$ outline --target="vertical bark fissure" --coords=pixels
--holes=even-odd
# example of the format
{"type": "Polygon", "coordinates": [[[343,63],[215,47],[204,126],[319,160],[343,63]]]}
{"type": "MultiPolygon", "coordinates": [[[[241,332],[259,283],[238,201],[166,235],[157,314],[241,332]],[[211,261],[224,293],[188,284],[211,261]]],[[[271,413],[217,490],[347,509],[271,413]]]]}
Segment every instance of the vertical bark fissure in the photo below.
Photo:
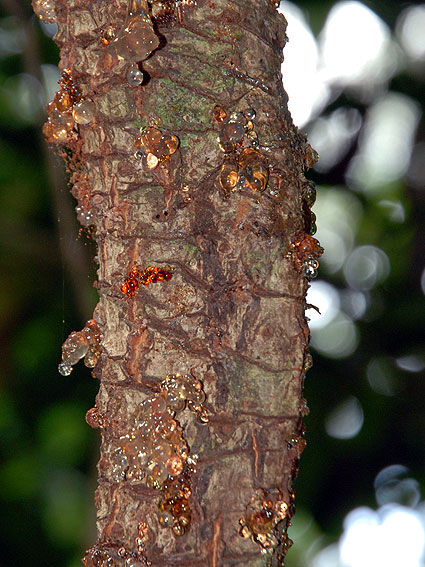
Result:
{"type": "Polygon", "coordinates": [[[94,315],[103,335],[103,353],[94,372],[101,383],[96,405],[102,418],[102,442],[96,503],[98,511],[98,550],[104,549],[118,566],[148,559],[154,565],[206,565],[215,566],[281,564],[287,547],[284,533],[293,512],[293,483],[302,446],[302,416],[306,409],[301,392],[309,333],[304,315],[307,282],[288,254],[305,226],[301,204],[306,184],[304,173],[308,145],[292,124],[280,75],[281,50],[285,41],[285,23],[270,0],[207,0],[168,2],[170,15],[155,19],[160,46],[141,66],[149,78],[139,87],[129,87],[126,78],[128,66],[100,41],[107,25],[120,29],[126,14],[126,2],[56,0],[62,68],[69,68],[84,98],[95,103],[94,121],[78,127],[78,138],[71,141],[74,194],[90,210],[96,229],[99,262],[98,279],[99,302],[94,315]],[[190,473],[192,515],[190,529],[180,538],[158,523],[159,491],[140,483],[131,483],[117,464],[117,451],[131,431],[141,401],[162,395],[164,377],[180,373],[202,381],[210,422],[202,425],[187,408],[176,416],[192,455],[199,455],[195,473],[190,473]],[[218,181],[225,157],[217,141],[222,127],[212,114],[217,103],[228,113],[255,111],[254,127],[271,175],[264,193],[247,187],[225,194],[218,181]],[[253,495],[259,488],[281,497],[288,507],[287,517],[277,525],[281,542],[272,555],[262,556],[259,545],[239,535],[239,520],[244,517],[253,495]],[[139,127],[151,125],[180,140],[179,149],[152,170],[133,157],[139,127]],[[173,268],[172,279],[139,288],[131,298],[119,290],[131,267],[167,264],[173,268]],[[140,525],[148,525],[141,539],[140,525]]]}

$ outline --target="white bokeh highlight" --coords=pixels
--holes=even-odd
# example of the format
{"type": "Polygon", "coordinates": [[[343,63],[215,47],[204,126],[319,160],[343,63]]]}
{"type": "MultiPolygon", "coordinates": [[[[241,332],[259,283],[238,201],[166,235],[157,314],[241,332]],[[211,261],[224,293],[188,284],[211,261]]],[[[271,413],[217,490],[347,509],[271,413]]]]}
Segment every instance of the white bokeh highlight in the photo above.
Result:
{"type": "Polygon", "coordinates": [[[415,60],[421,60],[425,59],[425,4],[419,5],[406,8],[399,16],[396,27],[397,35],[401,45],[407,55],[415,60]]]}
{"type": "Polygon", "coordinates": [[[418,103],[410,97],[398,93],[390,92],[378,99],[368,110],[364,127],[361,132],[358,152],[350,164],[347,173],[347,182],[357,188],[372,192],[378,192],[386,189],[386,185],[404,176],[407,170],[410,160],[414,138],[421,114],[418,103]]]}
{"type": "Polygon", "coordinates": [[[312,330],[311,335],[311,344],[314,349],[325,356],[336,359],[345,358],[353,354],[358,346],[359,340],[359,335],[356,327],[351,318],[342,312],[339,312],[330,323],[319,330],[312,330]]]}
{"type": "Polygon", "coordinates": [[[326,418],[325,423],[325,428],[328,435],[336,439],[345,440],[351,439],[358,435],[362,428],[364,421],[364,415],[362,407],[358,399],[354,396],[350,396],[335,407],[326,418]]]}
{"type": "Polygon", "coordinates": [[[340,269],[344,264],[354,245],[356,235],[362,216],[363,209],[359,199],[352,193],[344,189],[335,187],[330,189],[321,186],[318,191],[316,203],[314,207],[315,214],[319,220],[318,225],[317,238],[325,249],[325,253],[319,262],[325,266],[328,273],[334,273],[340,269]]]}
{"type": "Polygon", "coordinates": [[[386,253],[378,247],[371,245],[363,245],[355,248],[348,257],[343,268],[344,275],[348,285],[354,289],[361,290],[370,290],[387,278],[390,272],[390,262],[386,253]]]}
{"type": "Polygon", "coordinates": [[[282,67],[283,84],[289,98],[288,108],[296,125],[301,126],[308,122],[312,115],[317,114],[325,105],[329,97],[328,89],[318,74],[319,56],[316,40],[302,10],[290,2],[281,3],[279,11],[283,13],[288,23],[286,32],[289,40],[284,49],[284,60],[282,67]]]}
{"type": "Polygon", "coordinates": [[[310,143],[316,150],[321,158],[315,166],[316,171],[326,172],[344,157],[351,145],[353,140],[360,130],[362,123],[362,119],[360,113],[357,109],[341,107],[334,111],[329,116],[322,116],[315,120],[308,132],[308,138],[310,143]]]}
{"type": "Polygon", "coordinates": [[[381,18],[361,2],[353,1],[344,1],[336,4],[330,10],[324,27],[320,35],[321,61],[322,66],[321,71],[325,83],[343,86],[370,87],[385,83],[395,71],[394,64],[394,51],[391,38],[391,33],[388,27],[381,18]]]}
{"type": "Polygon", "coordinates": [[[311,307],[306,310],[306,316],[308,317],[310,330],[314,330],[323,328],[333,320],[339,312],[340,302],[338,291],[333,285],[321,280],[317,280],[312,282],[306,296],[306,303],[312,305],[318,309],[311,307]]]}
{"type": "Polygon", "coordinates": [[[342,567],[422,567],[425,541],[424,519],[419,513],[412,509],[398,505],[391,504],[376,511],[366,507],[362,507],[354,510],[347,515],[344,522],[344,532],[340,542],[340,563],[342,567]]]}

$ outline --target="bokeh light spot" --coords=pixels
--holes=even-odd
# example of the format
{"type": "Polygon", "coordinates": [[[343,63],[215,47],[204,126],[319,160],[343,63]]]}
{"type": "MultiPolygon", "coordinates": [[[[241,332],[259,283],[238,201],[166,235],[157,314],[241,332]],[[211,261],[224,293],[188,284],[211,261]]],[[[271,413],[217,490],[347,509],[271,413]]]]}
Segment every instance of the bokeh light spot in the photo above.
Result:
{"type": "Polygon", "coordinates": [[[397,21],[396,30],[401,44],[407,55],[414,59],[425,59],[425,4],[421,5],[408,7],[401,13],[397,21]]]}
{"type": "Polygon", "coordinates": [[[349,513],[344,522],[344,533],[340,541],[340,559],[343,567],[375,567],[379,566],[392,567],[421,567],[425,540],[424,526],[420,515],[413,510],[397,505],[392,504],[383,507],[376,512],[366,507],[356,509],[349,513]]]}
{"type": "Polygon", "coordinates": [[[65,465],[74,465],[81,461],[87,451],[89,439],[89,430],[84,422],[81,418],[84,412],[84,408],[78,403],[52,404],[42,413],[39,419],[38,432],[40,451],[44,456],[56,464],[65,465]]]}
{"type": "Polygon", "coordinates": [[[306,310],[306,315],[309,319],[309,325],[310,329],[319,329],[330,323],[338,313],[340,304],[339,295],[337,289],[329,283],[320,280],[312,282],[307,294],[306,299],[307,304],[313,305],[319,309],[320,313],[315,308],[310,308],[306,310]]]}
{"type": "Polygon", "coordinates": [[[288,23],[286,32],[289,40],[284,49],[284,61],[281,66],[284,87],[289,97],[288,107],[295,124],[300,127],[307,123],[313,114],[318,112],[323,108],[329,97],[328,89],[318,76],[318,50],[315,38],[301,9],[290,2],[285,2],[279,9],[284,15],[288,23]]]}
{"type": "Polygon", "coordinates": [[[378,393],[387,396],[393,396],[397,390],[397,381],[392,364],[388,358],[378,357],[370,360],[367,366],[366,373],[367,379],[371,388],[378,393]]]}
{"type": "Polygon", "coordinates": [[[416,372],[420,372],[425,369],[425,360],[423,356],[411,354],[397,358],[396,361],[397,366],[403,370],[414,373],[416,372]]]}
{"type": "Polygon", "coordinates": [[[312,330],[311,337],[311,345],[320,353],[330,358],[344,358],[353,354],[357,347],[359,339],[358,332],[352,320],[347,316],[340,312],[329,324],[319,330],[312,330]]]}
{"type": "Polygon", "coordinates": [[[85,518],[87,518],[87,510],[89,503],[89,492],[83,475],[77,471],[72,469],[59,469],[54,471],[46,481],[46,493],[45,506],[42,510],[43,519],[50,537],[58,544],[65,547],[73,545],[79,544],[86,531],[86,527],[85,518]]]}
{"type": "Polygon", "coordinates": [[[411,478],[405,478],[408,472],[407,467],[397,464],[386,467],[378,473],[374,481],[374,485],[377,503],[381,506],[391,503],[395,503],[411,507],[415,507],[420,502],[420,490],[418,480],[411,478]]]}
{"type": "Polygon", "coordinates": [[[325,249],[325,253],[321,259],[320,263],[325,266],[328,273],[334,273],[342,267],[354,244],[355,238],[362,214],[362,207],[357,197],[345,190],[341,189],[327,189],[321,186],[318,190],[317,199],[314,209],[316,215],[319,220],[318,225],[317,237],[325,249]]]}
{"type": "Polygon", "coordinates": [[[26,73],[22,73],[9,78],[5,81],[2,87],[3,94],[8,103],[11,112],[15,119],[24,123],[34,123],[38,121],[42,114],[42,109],[44,102],[44,96],[41,83],[32,75],[26,73]]]}
{"type": "Polygon", "coordinates": [[[44,34],[48,37],[52,38],[58,31],[58,25],[55,23],[47,23],[40,20],[39,23],[44,34]]]}
{"type": "Polygon", "coordinates": [[[405,221],[406,217],[405,208],[404,210],[403,204],[399,201],[392,200],[388,199],[383,199],[378,202],[380,207],[387,211],[388,217],[390,221],[394,222],[401,223],[405,221]]]}
{"type": "Polygon", "coordinates": [[[391,45],[391,36],[387,25],[370,9],[360,2],[354,1],[344,1],[336,4],[329,12],[324,28],[321,33],[320,43],[323,61],[323,74],[326,81],[339,85],[345,86],[349,85],[370,86],[382,83],[395,71],[393,67],[394,61],[391,45]]]}
{"type": "Polygon", "coordinates": [[[311,567],[340,567],[339,553],[339,549],[337,544],[333,544],[324,548],[317,553],[312,560],[311,567]]]}
{"type": "Polygon", "coordinates": [[[314,147],[319,154],[320,158],[314,169],[320,172],[326,172],[341,160],[348,150],[353,140],[360,130],[362,124],[362,120],[359,110],[352,108],[339,108],[333,112],[328,116],[318,118],[313,124],[309,130],[308,136],[310,144],[314,147]]]}
{"type": "Polygon", "coordinates": [[[345,278],[348,285],[355,289],[362,290],[367,290],[372,289],[376,285],[386,279],[390,272],[390,264],[388,256],[382,250],[375,246],[369,245],[364,245],[356,248],[351,252],[343,268],[345,278]]]}
{"type": "Polygon", "coordinates": [[[52,100],[55,94],[58,89],[58,82],[60,78],[60,74],[59,69],[55,66],[48,64],[42,64],[41,67],[45,97],[45,104],[52,100]]]}
{"type": "Polygon", "coordinates": [[[368,304],[368,300],[366,294],[356,290],[346,289],[342,291],[341,290],[340,294],[342,310],[354,321],[360,319],[365,315],[367,308],[368,304]]]}
{"type": "Polygon", "coordinates": [[[406,172],[409,165],[416,130],[421,114],[418,103],[410,97],[397,93],[391,92],[377,100],[375,104],[370,107],[367,114],[365,124],[360,136],[358,152],[351,162],[346,175],[348,183],[358,189],[378,193],[386,189],[385,185],[401,178],[406,172]]]}
{"type": "Polygon", "coordinates": [[[0,56],[1,58],[20,53],[25,42],[25,31],[19,21],[13,17],[8,17],[0,19],[0,56]]]}
{"type": "Polygon", "coordinates": [[[335,408],[331,412],[327,417],[325,423],[325,428],[328,435],[337,439],[345,440],[353,438],[360,432],[364,422],[364,415],[362,407],[358,399],[353,396],[351,396],[342,402],[335,408]]]}

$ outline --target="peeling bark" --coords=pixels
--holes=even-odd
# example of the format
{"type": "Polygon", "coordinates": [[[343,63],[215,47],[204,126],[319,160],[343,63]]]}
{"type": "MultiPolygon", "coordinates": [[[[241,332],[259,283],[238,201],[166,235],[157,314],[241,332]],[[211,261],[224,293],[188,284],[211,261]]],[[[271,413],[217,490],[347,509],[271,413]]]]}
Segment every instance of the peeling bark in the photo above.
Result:
{"type": "Polygon", "coordinates": [[[148,77],[139,87],[130,87],[126,78],[128,64],[115,56],[102,42],[109,25],[120,29],[128,11],[125,0],[55,0],[59,32],[55,38],[61,49],[61,69],[68,68],[83,97],[95,104],[94,118],[89,124],[77,126],[78,134],[68,139],[68,160],[74,196],[91,212],[98,249],[98,303],[94,315],[102,333],[102,353],[94,372],[101,382],[96,404],[98,413],[88,421],[103,425],[98,489],[96,493],[98,544],[86,558],[86,565],[137,565],[147,561],[155,566],[198,565],[214,567],[281,565],[288,546],[284,535],[294,509],[294,480],[303,443],[302,415],[307,411],[302,395],[309,334],[304,314],[307,280],[289,254],[306,225],[303,203],[308,185],[303,173],[314,157],[309,146],[290,121],[280,70],[286,23],[270,0],[207,0],[167,2],[168,14],[156,2],[151,7],[160,46],[140,66],[148,77]],[[165,376],[179,373],[201,380],[210,417],[208,424],[199,423],[187,409],[176,415],[192,455],[199,455],[189,497],[192,513],[190,529],[180,538],[158,523],[159,490],[114,477],[114,464],[121,437],[131,431],[139,403],[160,393],[165,376]],[[265,192],[255,192],[246,187],[226,194],[218,182],[224,156],[217,141],[221,127],[212,114],[217,104],[229,114],[254,109],[260,152],[266,159],[270,175],[265,192]],[[258,544],[239,535],[240,523],[257,489],[279,490],[289,510],[275,530],[280,542],[272,554],[262,555],[258,544]],[[133,154],[139,127],[151,125],[180,140],[179,149],[155,169],[143,168],[133,154]],[[172,266],[172,281],[140,287],[132,298],[119,289],[133,266],[172,266]],[[141,538],[140,524],[148,527],[141,538]]]}

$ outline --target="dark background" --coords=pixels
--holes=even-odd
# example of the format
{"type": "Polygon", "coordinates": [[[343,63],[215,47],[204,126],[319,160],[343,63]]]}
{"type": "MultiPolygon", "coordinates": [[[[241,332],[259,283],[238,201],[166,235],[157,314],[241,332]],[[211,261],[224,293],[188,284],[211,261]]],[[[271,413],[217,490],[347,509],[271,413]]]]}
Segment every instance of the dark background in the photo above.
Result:
{"type": "MultiPolygon", "coordinates": [[[[313,369],[308,372],[304,391],[311,411],[306,422],[308,444],[302,458],[297,487],[297,510],[292,535],[296,542],[287,560],[288,567],[368,567],[371,553],[365,547],[363,560],[343,549],[351,523],[343,519],[359,506],[391,548],[403,567],[422,566],[420,530],[414,535],[419,550],[417,562],[409,556],[414,529],[403,531],[410,517],[425,525],[423,509],[425,422],[425,305],[424,301],[425,135],[423,120],[425,69],[425,12],[408,12],[420,3],[378,0],[362,3],[373,11],[370,16],[387,30],[384,60],[370,56],[366,71],[355,77],[326,76],[327,95],[308,120],[299,123],[324,158],[309,175],[317,184],[318,237],[328,250],[309,298],[321,308],[323,320],[313,320],[313,369]],[[386,527],[385,518],[397,511],[398,529],[386,527]]],[[[41,26],[26,2],[15,0],[0,0],[0,375],[0,566],[77,566],[83,550],[94,538],[94,491],[99,438],[84,422],[84,413],[93,405],[98,386],[82,363],[66,379],[56,372],[62,342],[72,330],[80,330],[96,304],[95,270],[89,259],[96,253],[87,234],[78,227],[61,162],[46,153],[41,134],[45,105],[56,90],[58,51],[50,36],[53,26],[41,26]]],[[[302,1],[296,2],[320,44],[332,9],[346,3],[302,1]]],[[[357,53],[370,40],[368,25],[358,25],[350,53],[357,53]]],[[[386,559],[383,544],[376,543],[374,567],[394,565],[386,559]]],[[[300,91],[292,90],[291,98],[298,101],[302,90],[314,99],[321,88],[307,82],[300,91]]],[[[319,51],[318,70],[322,83],[327,61],[319,51]]],[[[308,68],[303,79],[315,79],[308,68]]],[[[357,554],[363,553],[359,537],[357,554]]]]}

